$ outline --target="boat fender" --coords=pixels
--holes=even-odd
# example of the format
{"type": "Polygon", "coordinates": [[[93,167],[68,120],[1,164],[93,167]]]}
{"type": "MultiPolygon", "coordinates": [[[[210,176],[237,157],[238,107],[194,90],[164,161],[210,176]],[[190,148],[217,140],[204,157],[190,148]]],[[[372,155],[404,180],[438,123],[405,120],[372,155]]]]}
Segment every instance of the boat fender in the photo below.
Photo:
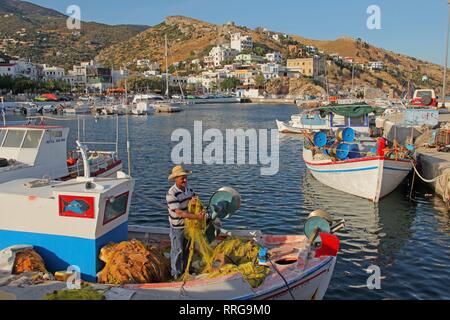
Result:
{"type": "Polygon", "coordinates": [[[338,237],[334,235],[327,233],[320,233],[321,243],[322,244],[320,248],[316,250],[316,258],[318,258],[326,256],[334,257],[338,254],[340,246],[340,241],[338,237]]]}
{"type": "Polygon", "coordinates": [[[378,140],[377,155],[381,157],[383,157],[385,156],[386,140],[384,138],[380,137],[378,140]]]}
{"type": "Polygon", "coordinates": [[[350,151],[350,145],[342,143],[338,145],[336,152],[336,157],[340,160],[345,160],[348,158],[350,151]]]}
{"type": "Polygon", "coordinates": [[[356,136],[354,129],[350,128],[346,128],[342,133],[342,138],[344,142],[351,143],[355,140],[356,136]]]}
{"type": "Polygon", "coordinates": [[[7,167],[8,165],[8,160],[4,158],[0,158],[0,168],[7,167]]]}
{"type": "Polygon", "coordinates": [[[322,132],[315,133],[313,141],[315,146],[321,148],[325,146],[327,142],[327,137],[326,133],[322,132]]]}

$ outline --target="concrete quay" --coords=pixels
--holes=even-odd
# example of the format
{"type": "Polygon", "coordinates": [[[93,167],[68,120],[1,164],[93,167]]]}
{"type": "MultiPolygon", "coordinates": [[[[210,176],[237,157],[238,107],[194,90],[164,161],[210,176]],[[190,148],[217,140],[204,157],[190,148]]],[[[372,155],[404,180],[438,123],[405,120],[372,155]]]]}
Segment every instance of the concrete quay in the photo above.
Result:
{"type": "Polygon", "coordinates": [[[419,148],[416,152],[415,157],[417,161],[419,172],[424,179],[429,180],[436,180],[426,182],[443,200],[450,207],[450,153],[443,152],[439,152],[434,148],[419,148]]]}

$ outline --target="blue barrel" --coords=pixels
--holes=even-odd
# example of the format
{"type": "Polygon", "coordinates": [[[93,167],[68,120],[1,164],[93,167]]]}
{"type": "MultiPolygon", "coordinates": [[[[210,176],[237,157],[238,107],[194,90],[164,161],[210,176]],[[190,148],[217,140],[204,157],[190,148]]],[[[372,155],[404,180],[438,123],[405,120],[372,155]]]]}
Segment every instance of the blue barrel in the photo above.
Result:
{"type": "Polygon", "coordinates": [[[336,157],[340,160],[344,160],[348,158],[350,151],[350,146],[351,145],[342,143],[340,144],[339,144],[336,150],[336,157]]]}
{"type": "Polygon", "coordinates": [[[326,147],[324,151],[324,154],[330,156],[332,155],[332,150],[333,146],[335,143],[335,139],[332,139],[327,142],[326,147]]]}
{"type": "Polygon", "coordinates": [[[347,128],[343,131],[342,135],[343,141],[347,143],[353,143],[356,137],[355,131],[351,128],[347,128]]]}
{"type": "Polygon", "coordinates": [[[319,132],[314,135],[314,145],[317,147],[321,148],[325,146],[327,142],[327,137],[326,133],[322,132],[319,132]]]}
{"type": "Polygon", "coordinates": [[[361,158],[361,153],[359,152],[359,148],[358,144],[349,144],[350,149],[348,157],[350,158],[348,159],[354,159],[361,158]]]}

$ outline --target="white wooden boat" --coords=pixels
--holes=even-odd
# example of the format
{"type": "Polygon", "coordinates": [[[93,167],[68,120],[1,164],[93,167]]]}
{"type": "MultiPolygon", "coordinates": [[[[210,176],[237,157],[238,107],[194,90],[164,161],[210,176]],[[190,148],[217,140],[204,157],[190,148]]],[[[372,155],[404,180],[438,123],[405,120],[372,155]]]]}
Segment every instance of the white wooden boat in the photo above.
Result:
{"type": "Polygon", "coordinates": [[[308,169],[315,178],[322,183],[332,188],[360,197],[368,199],[376,203],[382,198],[396,189],[408,175],[411,171],[413,167],[411,160],[402,160],[388,159],[383,156],[360,157],[360,158],[341,161],[335,161],[328,158],[315,157],[313,150],[304,146],[303,154],[303,158],[308,169]]]}
{"type": "Polygon", "coordinates": [[[182,106],[184,106],[180,103],[156,103],[154,107],[156,113],[177,113],[183,111],[182,106]]]}
{"type": "Polygon", "coordinates": [[[279,132],[285,134],[304,134],[310,132],[308,129],[299,128],[281,121],[280,121],[277,119],[276,121],[278,129],[279,132]]]}
{"type": "Polygon", "coordinates": [[[131,109],[131,113],[134,115],[146,115],[149,113],[150,113],[151,106],[148,102],[144,101],[140,101],[135,104],[132,105],[131,109]]]}
{"type": "Polygon", "coordinates": [[[91,109],[89,105],[86,103],[77,103],[75,106],[71,107],[67,107],[62,110],[63,114],[70,115],[88,114],[91,113],[91,109]]]}
{"type": "MultiPolygon", "coordinates": [[[[241,274],[228,275],[219,278],[207,279],[200,277],[189,281],[185,284],[178,282],[151,284],[133,285],[123,286],[128,289],[139,290],[138,297],[146,299],[160,299],[169,300],[176,299],[201,300],[321,300],[325,295],[332,277],[336,261],[336,256],[322,256],[308,260],[305,265],[305,260],[299,258],[306,249],[307,240],[306,236],[286,235],[277,236],[263,234],[259,231],[230,231],[228,235],[244,238],[253,239],[257,238],[259,243],[263,244],[273,256],[272,260],[275,266],[288,283],[287,285],[281,276],[271,267],[272,271],[259,288],[252,288],[244,279],[241,274]]],[[[129,238],[136,238],[154,244],[160,244],[165,247],[170,244],[169,229],[129,226],[129,238]]],[[[220,235],[223,240],[227,235],[220,235]]]]}

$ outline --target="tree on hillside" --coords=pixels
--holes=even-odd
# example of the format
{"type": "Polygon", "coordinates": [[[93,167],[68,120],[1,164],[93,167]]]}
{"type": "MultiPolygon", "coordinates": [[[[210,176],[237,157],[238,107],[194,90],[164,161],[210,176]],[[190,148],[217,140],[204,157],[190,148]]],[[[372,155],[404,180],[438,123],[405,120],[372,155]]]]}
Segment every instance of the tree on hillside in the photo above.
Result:
{"type": "MultiPolygon", "coordinates": [[[[129,90],[136,92],[144,92],[149,90],[152,91],[157,91],[161,90],[162,86],[162,80],[159,78],[148,78],[137,76],[138,77],[134,76],[135,77],[129,77],[127,80],[127,86],[129,90]]],[[[120,81],[119,86],[123,88],[125,87],[125,79],[124,79],[120,81]]]]}
{"type": "Polygon", "coordinates": [[[232,77],[225,79],[221,84],[221,89],[224,90],[228,91],[236,89],[240,84],[240,82],[237,78],[233,77],[232,77]]]}
{"type": "Polygon", "coordinates": [[[254,77],[255,87],[258,88],[264,88],[265,84],[266,84],[266,80],[262,74],[261,73],[259,74],[254,77]]]}
{"type": "Polygon", "coordinates": [[[254,47],[254,49],[253,50],[256,55],[261,56],[265,56],[266,52],[266,50],[264,48],[260,47],[254,47]]]}

